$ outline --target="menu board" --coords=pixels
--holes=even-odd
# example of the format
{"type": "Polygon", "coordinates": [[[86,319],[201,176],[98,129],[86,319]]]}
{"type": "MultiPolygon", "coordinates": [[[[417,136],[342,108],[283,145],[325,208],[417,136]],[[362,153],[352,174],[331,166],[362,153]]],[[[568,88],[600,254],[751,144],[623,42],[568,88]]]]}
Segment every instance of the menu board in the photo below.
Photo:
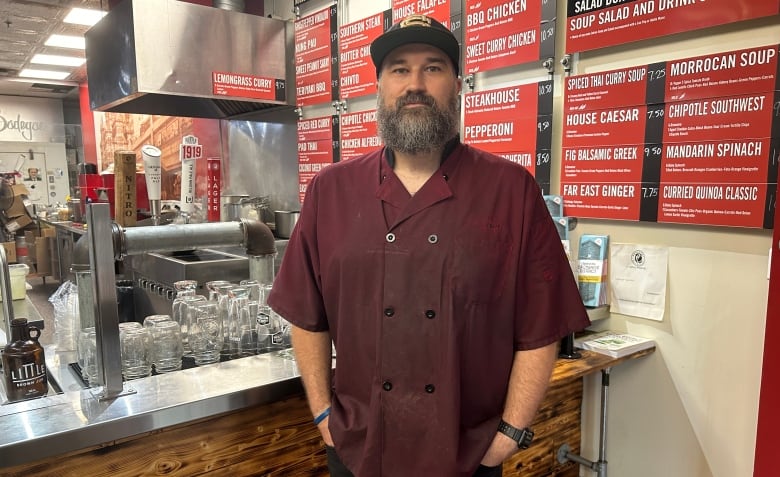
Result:
{"type": "Polygon", "coordinates": [[[721,53],[589,74],[570,76],[565,79],[566,96],[564,102],[564,111],[580,111],[646,104],[655,104],[722,96],[743,95],[780,89],[778,77],[778,44],[721,53]]]}
{"type": "Polygon", "coordinates": [[[773,15],[780,13],[780,2],[775,0],[578,0],[568,0],[567,7],[566,52],[571,53],[585,51],[719,25],[773,15]]]}
{"type": "Polygon", "coordinates": [[[344,25],[339,28],[339,56],[340,98],[345,99],[376,93],[376,71],[370,56],[370,43],[391,26],[391,11],[387,10],[383,12],[355,22],[344,25]]]}
{"type": "Polygon", "coordinates": [[[286,85],[284,79],[276,79],[268,77],[262,77],[254,75],[215,71],[212,74],[212,92],[214,95],[268,100],[281,101],[286,101],[286,85]]]}
{"type": "Polygon", "coordinates": [[[332,66],[337,57],[337,30],[336,5],[295,20],[295,59],[296,81],[296,105],[305,106],[328,102],[334,99],[338,98],[339,90],[338,70],[332,66]]]}
{"type": "Polygon", "coordinates": [[[527,168],[534,176],[545,193],[549,193],[550,173],[550,152],[552,140],[552,105],[553,99],[552,80],[471,93],[464,95],[464,113],[463,142],[506,158],[527,168]]]}
{"type": "Polygon", "coordinates": [[[440,22],[446,27],[451,28],[450,21],[451,14],[450,7],[450,0],[394,0],[391,2],[392,18],[392,23],[394,24],[407,17],[414,14],[423,14],[434,18],[440,22]]]}
{"type": "Polygon", "coordinates": [[[464,42],[465,59],[464,68],[466,75],[524,63],[554,56],[554,49],[556,2],[543,0],[466,0],[465,5],[466,12],[464,42]]]}
{"type": "Polygon", "coordinates": [[[340,127],[341,135],[341,160],[349,160],[372,151],[382,146],[382,142],[377,135],[377,127],[376,110],[367,110],[358,112],[342,114],[340,127]]]}
{"type": "Polygon", "coordinates": [[[334,115],[300,120],[297,125],[297,136],[299,179],[299,200],[303,202],[308,184],[317,172],[328,165],[338,161],[339,141],[339,117],[334,115]]]}
{"type": "Polygon", "coordinates": [[[778,169],[780,128],[780,93],[778,86],[778,45],[773,45],[566,78],[565,84],[561,186],[567,216],[747,227],[772,227],[778,169]],[[640,104],[643,90],[646,104],[640,104]]]}

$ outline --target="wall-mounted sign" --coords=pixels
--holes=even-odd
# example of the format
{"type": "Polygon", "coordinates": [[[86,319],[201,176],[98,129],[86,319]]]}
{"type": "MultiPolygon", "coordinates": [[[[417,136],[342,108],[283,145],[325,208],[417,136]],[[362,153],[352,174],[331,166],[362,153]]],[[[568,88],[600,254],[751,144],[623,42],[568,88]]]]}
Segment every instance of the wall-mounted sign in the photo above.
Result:
{"type": "Polygon", "coordinates": [[[358,112],[342,114],[340,127],[341,137],[341,160],[349,160],[374,150],[382,146],[382,142],[377,135],[377,127],[376,110],[368,110],[358,112]]]}
{"type": "Polygon", "coordinates": [[[567,4],[566,53],[585,51],[719,25],[773,15],[780,13],[780,2],[774,0],[597,0],[569,0],[567,4]]]}
{"type": "Polygon", "coordinates": [[[63,121],[62,101],[38,98],[29,98],[2,96],[0,100],[0,141],[51,142],[52,135],[61,134],[56,127],[62,128],[63,121]]]}
{"type": "Polygon", "coordinates": [[[451,14],[450,0],[393,0],[391,3],[392,17],[392,23],[396,23],[406,17],[415,14],[423,14],[434,18],[440,22],[446,27],[451,28],[450,22],[451,14]]]}
{"type": "Polygon", "coordinates": [[[226,72],[212,72],[212,88],[213,94],[223,96],[258,99],[281,101],[286,101],[286,89],[285,80],[252,75],[226,72]]]}
{"type": "Polygon", "coordinates": [[[339,119],[337,115],[320,117],[300,120],[297,125],[298,146],[299,188],[299,200],[303,202],[308,184],[317,172],[323,168],[339,160],[339,119]]]}
{"type": "Polygon", "coordinates": [[[696,99],[774,91],[780,89],[778,78],[778,45],[765,46],[614,70],[567,77],[564,82],[565,90],[564,111],[581,111],[647,104],[666,103],[678,101],[690,101],[696,99]]]}
{"type": "Polygon", "coordinates": [[[338,97],[339,82],[337,69],[332,67],[337,58],[337,28],[336,7],[335,5],[301,18],[295,21],[295,58],[296,80],[296,105],[305,106],[328,102],[338,97]]]}
{"type": "Polygon", "coordinates": [[[357,97],[376,93],[376,72],[370,56],[370,43],[391,26],[391,11],[387,10],[381,13],[372,16],[343,26],[339,28],[339,49],[340,97],[344,99],[357,97]]]}
{"type": "Polygon", "coordinates": [[[463,141],[478,148],[500,155],[527,168],[534,176],[539,184],[548,192],[550,179],[550,152],[552,140],[552,81],[540,82],[464,94],[464,114],[463,141]]]}
{"type": "Polygon", "coordinates": [[[464,69],[467,74],[515,65],[554,56],[554,49],[556,2],[539,0],[466,0],[465,5],[464,51],[465,57],[464,69]]]}

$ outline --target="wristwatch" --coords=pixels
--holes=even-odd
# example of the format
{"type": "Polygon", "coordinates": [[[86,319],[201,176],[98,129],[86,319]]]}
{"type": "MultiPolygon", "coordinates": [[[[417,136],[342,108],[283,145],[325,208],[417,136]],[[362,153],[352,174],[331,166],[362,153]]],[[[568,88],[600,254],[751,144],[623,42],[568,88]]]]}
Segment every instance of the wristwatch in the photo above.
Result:
{"type": "Polygon", "coordinates": [[[527,427],[520,429],[514,427],[506,422],[502,419],[499,424],[497,431],[507,436],[511,439],[515,441],[520,449],[527,449],[533,440],[534,432],[527,427]]]}

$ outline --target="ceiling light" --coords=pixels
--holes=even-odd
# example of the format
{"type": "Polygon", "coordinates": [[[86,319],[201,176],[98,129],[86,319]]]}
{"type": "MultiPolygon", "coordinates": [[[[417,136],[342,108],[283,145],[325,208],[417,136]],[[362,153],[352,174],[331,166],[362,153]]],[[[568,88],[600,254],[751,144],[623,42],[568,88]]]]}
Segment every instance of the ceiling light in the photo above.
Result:
{"type": "Polygon", "coordinates": [[[19,72],[19,77],[37,78],[48,79],[63,80],[69,76],[70,72],[55,71],[49,70],[41,70],[25,68],[19,72]]]}
{"type": "Polygon", "coordinates": [[[70,23],[89,26],[92,26],[108,13],[100,10],[77,8],[73,8],[63,20],[66,23],[70,23]]]}
{"type": "Polygon", "coordinates": [[[74,36],[53,34],[46,40],[45,45],[47,46],[51,46],[67,48],[80,49],[85,50],[85,40],[83,36],[74,36]]]}
{"type": "Polygon", "coordinates": [[[78,67],[84,64],[86,60],[83,58],[68,56],[40,54],[36,54],[31,58],[31,63],[64,66],[69,66],[78,67]]]}

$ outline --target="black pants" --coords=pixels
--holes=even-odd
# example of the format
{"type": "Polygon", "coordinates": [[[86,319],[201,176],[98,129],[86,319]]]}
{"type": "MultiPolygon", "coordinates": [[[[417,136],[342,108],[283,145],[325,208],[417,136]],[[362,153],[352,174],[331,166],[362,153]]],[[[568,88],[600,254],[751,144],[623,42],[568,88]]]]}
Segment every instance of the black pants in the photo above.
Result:
{"type": "MultiPolygon", "coordinates": [[[[326,445],[327,462],[331,477],[354,477],[352,473],[343,465],[334,448],[326,445]]],[[[502,466],[488,467],[480,465],[473,477],[502,477],[502,466]]]]}

